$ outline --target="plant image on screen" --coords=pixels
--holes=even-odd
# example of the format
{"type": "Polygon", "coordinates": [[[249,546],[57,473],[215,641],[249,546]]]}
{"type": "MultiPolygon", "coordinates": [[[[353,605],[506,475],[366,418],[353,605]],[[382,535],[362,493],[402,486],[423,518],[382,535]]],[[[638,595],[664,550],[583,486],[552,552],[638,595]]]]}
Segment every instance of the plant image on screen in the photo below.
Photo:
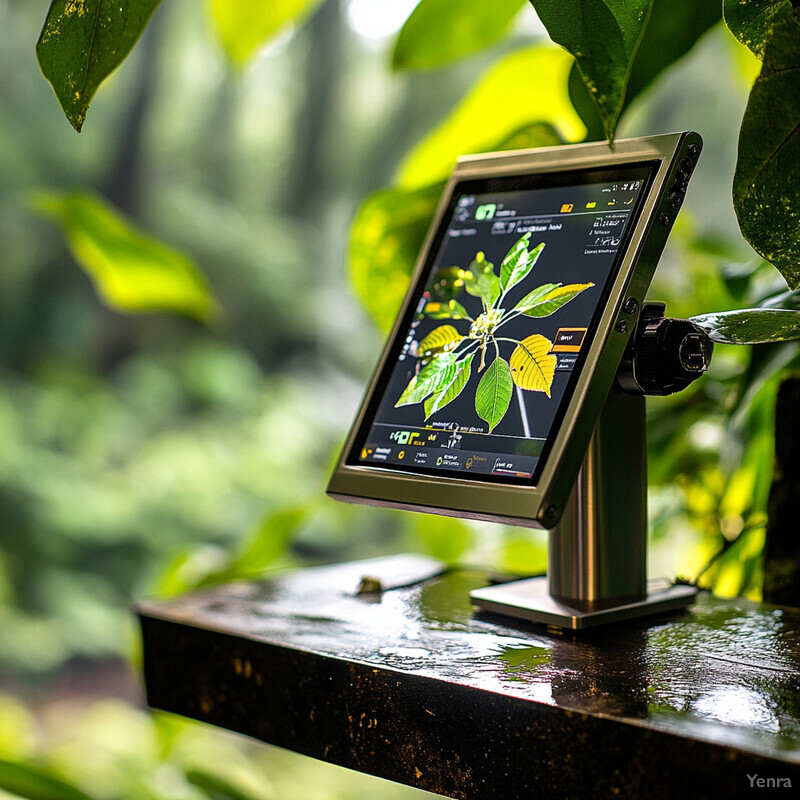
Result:
{"type": "Polygon", "coordinates": [[[527,293],[510,309],[503,307],[510,291],[528,276],[544,249],[544,242],[530,248],[530,233],[526,233],[510,249],[501,262],[499,276],[482,251],[478,252],[467,270],[452,267],[438,271],[422,316],[433,319],[470,322],[469,328],[464,334],[451,324],[444,324],[431,331],[418,343],[417,352],[421,367],[411,379],[394,407],[423,403],[426,420],[457,398],[465,388],[475,368],[476,374],[483,373],[475,392],[475,411],[488,425],[490,434],[507,413],[515,385],[523,390],[541,392],[550,397],[558,357],[551,352],[553,343],[543,335],[535,332],[521,340],[499,335],[500,329],[509,322],[521,316],[540,318],[550,316],[594,283],[574,284],[546,283],[527,293]],[[474,319],[456,298],[463,292],[481,300],[482,310],[474,319]],[[514,345],[508,360],[501,355],[501,344],[506,352],[514,345]]]}

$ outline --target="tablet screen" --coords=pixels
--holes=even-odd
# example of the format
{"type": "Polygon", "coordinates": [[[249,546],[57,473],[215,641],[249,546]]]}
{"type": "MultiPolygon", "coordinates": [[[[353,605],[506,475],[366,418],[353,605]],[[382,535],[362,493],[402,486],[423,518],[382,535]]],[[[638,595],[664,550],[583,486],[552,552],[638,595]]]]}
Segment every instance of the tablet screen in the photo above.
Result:
{"type": "Polygon", "coordinates": [[[535,485],[575,387],[585,353],[596,332],[597,325],[657,164],[646,162],[618,167],[461,181],[455,185],[441,223],[432,240],[411,301],[347,459],[348,463],[386,470],[535,485]]]}

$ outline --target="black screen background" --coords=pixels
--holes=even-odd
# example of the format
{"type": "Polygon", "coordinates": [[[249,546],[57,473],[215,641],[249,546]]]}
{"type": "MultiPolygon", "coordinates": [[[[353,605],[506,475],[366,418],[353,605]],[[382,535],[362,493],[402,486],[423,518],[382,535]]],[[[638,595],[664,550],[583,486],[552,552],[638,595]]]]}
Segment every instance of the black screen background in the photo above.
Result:
{"type": "MultiPolygon", "coordinates": [[[[510,483],[535,484],[567,406],[642,205],[656,165],[639,163],[621,167],[461,182],[456,185],[431,246],[424,267],[357,434],[347,461],[375,468],[510,483]],[[545,283],[595,283],[550,317],[532,319],[523,315],[501,327],[500,335],[519,340],[538,332],[554,342],[558,329],[575,325],[589,329],[572,371],[556,370],[550,398],[541,392],[523,391],[531,438],[525,438],[516,389],[507,413],[489,436],[472,437],[471,448],[479,448],[540,457],[530,479],[422,467],[407,463],[377,464],[359,459],[375,422],[413,429],[450,422],[466,433],[473,429],[486,431],[488,426],[474,410],[475,390],[480,377],[474,364],[471,378],[459,397],[425,422],[421,403],[394,409],[394,404],[414,374],[419,360],[410,356],[402,358],[411,329],[417,342],[440,325],[451,324],[464,334],[469,330],[469,321],[423,318],[413,323],[422,297],[436,271],[453,265],[466,269],[479,249],[499,272],[500,261],[522,233],[490,235],[485,232],[502,216],[489,222],[455,221],[459,197],[475,196],[474,206],[489,203],[514,207],[526,213],[547,214],[562,230],[531,233],[530,247],[544,241],[545,249],[528,277],[510,290],[502,306],[510,310],[530,290],[545,283]],[[600,193],[600,185],[630,183],[637,180],[642,184],[636,193],[620,242],[601,255],[584,255],[596,217],[584,210],[587,202],[617,195],[600,193]],[[478,235],[453,237],[447,234],[452,228],[485,228],[478,235]],[[557,213],[564,202],[574,206],[575,215],[557,213]]],[[[458,298],[473,318],[481,312],[481,300],[463,293],[458,298]]],[[[596,214],[614,215],[619,209],[598,207],[596,214]]],[[[501,355],[508,361],[510,344],[505,342],[501,355]]]]}

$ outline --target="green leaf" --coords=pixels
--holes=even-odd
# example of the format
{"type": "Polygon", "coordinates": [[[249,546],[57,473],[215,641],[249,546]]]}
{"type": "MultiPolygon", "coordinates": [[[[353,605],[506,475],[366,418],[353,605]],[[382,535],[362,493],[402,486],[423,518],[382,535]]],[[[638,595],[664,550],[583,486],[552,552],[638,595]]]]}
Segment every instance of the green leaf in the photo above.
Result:
{"type": "Polygon", "coordinates": [[[705,331],[713,341],[728,344],[749,345],[785,341],[800,338],[800,311],[769,308],[753,308],[724,312],[707,314],[691,317],[690,321],[705,331]]]}
{"type": "Polygon", "coordinates": [[[395,405],[395,408],[424,401],[430,394],[436,391],[439,387],[449,383],[455,373],[456,365],[456,359],[454,353],[443,353],[433,359],[426,365],[411,379],[395,405]]]}
{"type": "MultiPolygon", "coordinates": [[[[575,142],[583,137],[585,129],[570,102],[567,89],[567,81],[572,59],[561,50],[547,46],[539,46],[513,52],[494,63],[443,123],[424,139],[405,159],[398,172],[397,183],[408,190],[446,179],[459,155],[497,149],[500,144],[526,127],[533,133],[532,122],[548,123],[560,132],[558,136],[575,142]]],[[[552,127],[538,125],[537,130],[542,139],[541,145],[556,144],[552,127]]]]}
{"type": "Polygon", "coordinates": [[[0,761],[0,790],[31,800],[92,800],[89,796],[77,788],[55,777],[47,771],[19,763],[4,761],[0,761]]]}
{"type": "Polygon", "coordinates": [[[535,265],[544,247],[544,243],[540,243],[531,252],[528,249],[531,233],[524,234],[509,250],[500,265],[500,282],[503,293],[507,292],[528,275],[535,265]]]}
{"type": "Polygon", "coordinates": [[[569,284],[565,286],[557,285],[545,292],[540,292],[544,287],[535,290],[522,299],[513,310],[522,312],[529,317],[545,317],[552,314],[585,290],[594,286],[593,282],[584,284],[569,284]]]}
{"type": "Polygon", "coordinates": [[[160,0],[53,0],[37,44],[37,57],[43,74],[50,83],[63,110],[73,127],[80,133],[89,106],[100,85],[125,59],[141,35],[160,0]]]}
{"type": "Polygon", "coordinates": [[[98,294],[109,307],[124,313],[163,311],[173,312],[207,321],[219,311],[198,268],[186,255],[136,230],[101,198],[87,193],[42,194],[34,199],[34,207],[60,225],[73,255],[77,262],[93,281],[98,294]]]}
{"type": "Polygon", "coordinates": [[[310,514],[309,507],[300,506],[280,510],[267,515],[247,538],[217,582],[247,578],[261,572],[272,564],[285,553],[292,539],[310,514]]]}
{"type": "Polygon", "coordinates": [[[623,104],[623,110],[653,82],[657,76],[691,50],[699,38],[722,18],[722,9],[718,0],[654,0],[651,13],[632,66],[623,104]]]}
{"type": "Polygon", "coordinates": [[[453,61],[486,48],[503,37],[526,0],[460,0],[456,3],[451,0],[421,0],[404,24],[396,41],[392,59],[393,69],[429,69],[443,66],[453,61]]]}
{"type": "Polygon", "coordinates": [[[501,294],[499,277],[494,272],[494,265],[486,260],[483,252],[478,252],[469,267],[470,278],[466,281],[465,288],[468,294],[480,298],[485,309],[491,309],[501,294]]]}
{"type": "Polygon", "coordinates": [[[465,308],[457,300],[451,300],[446,303],[442,303],[434,301],[429,301],[425,307],[424,314],[433,319],[472,319],[465,308]]]}
{"type": "Polygon", "coordinates": [[[497,426],[507,412],[513,392],[513,381],[510,366],[503,358],[497,356],[481,378],[476,391],[475,405],[476,411],[480,418],[489,423],[489,434],[497,426]]]}
{"type": "Polygon", "coordinates": [[[241,68],[252,58],[265,43],[288,25],[302,23],[319,4],[322,0],[270,0],[266,2],[254,2],[254,0],[206,0],[208,14],[225,53],[234,65],[241,68]]]}
{"type": "Polygon", "coordinates": [[[526,308],[534,305],[554,290],[560,288],[563,284],[546,283],[533,290],[523,297],[511,311],[522,311],[526,308]]]}
{"type": "Polygon", "coordinates": [[[723,11],[726,24],[737,40],[746,46],[760,59],[764,59],[764,52],[773,26],[787,10],[791,13],[792,3],[788,0],[723,0],[723,11]]]}
{"type": "Polygon", "coordinates": [[[530,0],[553,41],[561,45],[574,56],[583,78],[599,112],[607,140],[613,141],[617,123],[623,104],[631,68],[651,10],[652,0],[530,0]]]}
{"type": "Polygon", "coordinates": [[[348,254],[350,280],[356,294],[374,322],[384,331],[388,331],[394,322],[402,299],[408,287],[411,273],[424,240],[443,189],[443,183],[412,190],[390,189],[382,190],[368,197],[360,207],[351,228],[348,254]]]}
{"type": "Polygon", "coordinates": [[[450,381],[442,386],[425,401],[425,420],[457,398],[470,378],[472,362],[475,354],[473,351],[455,365],[455,373],[450,381]]]}
{"type": "Polygon", "coordinates": [[[793,290],[800,287],[800,24],[792,10],[785,8],[776,20],[765,49],[762,70],[752,89],[741,126],[737,164],[733,188],[734,204],[742,233],[756,251],[779,270],[793,290]]]}
{"type": "Polygon", "coordinates": [[[211,800],[271,800],[274,796],[274,792],[269,785],[258,779],[248,771],[237,769],[238,764],[223,759],[211,764],[213,771],[195,766],[185,770],[185,776],[188,782],[199,789],[211,800]],[[227,770],[228,774],[224,774],[219,770],[227,770]]]}
{"type": "Polygon", "coordinates": [[[419,342],[418,349],[418,354],[420,358],[426,359],[454,349],[457,344],[464,338],[453,325],[443,325],[434,329],[419,342]]]}

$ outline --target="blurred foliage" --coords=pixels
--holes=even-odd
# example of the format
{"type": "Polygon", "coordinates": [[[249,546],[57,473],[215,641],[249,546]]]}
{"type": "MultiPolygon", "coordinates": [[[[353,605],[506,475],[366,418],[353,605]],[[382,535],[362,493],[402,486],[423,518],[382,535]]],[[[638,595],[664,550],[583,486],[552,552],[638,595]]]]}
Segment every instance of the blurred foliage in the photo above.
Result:
{"type": "Polygon", "coordinates": [[[86,193],[75,192],[67,194],[39,194],[35,199],[36,208],[61,225],[75,260],[92,279],[102,300],[113,309],[124,312],[171,311],[204,320],[211,318],[217,309],[198,267],[184,254],[144,235],[133,228],[100,198],[86,193]]]}
{"type": "MultiPolygon", "coordinates": [[[[618,63],[604,74],[601,55],[613,37],[596,37],[580,62],[547,41],[550,2],[461,3],[421,0],[396,38],[369,38],[370,8],[384,21],[387,4],[351,0],[252,2],[177,0],[159,7],[124,66],[106,81],[80,138],[70,135],[29,52],[41,24],[40,6],[0,0],[0,64],[8,78],[0,88],[0,226],[6,266],[0,302],[0,700],[0,795],[110,798],[401,797],[415,792],[326,767],[198,725],[143,712],[127,702],[55,696],[47,688],[72,668],[93,677],[100,663],[134,650],[129,604],[144,594],[173,594],[282,567],[416,548],[450,563],[488,563],[507,571],[539,574],[546,565],[546,536],[539,532],[331,503],[324,497],[324,483],[381,342],[367,318],[390,327],[449,170],[462,152],[552,145],[585,139],[697,127],[709,143],[652,289],[674,317],[752,308],[797,309],[797,295],[740,239],[731,198],[739,122],[759,64],[720,24],[722,2],[593,3],[599,15],[626,13],[618,63]],[[341,257],[352,213],[348,273],[361,305],[345,293],[341,257]],[[31,194],[43,199],[58,229],[30,210],[31,194]]],[[[649,402],[652,568],[656,573],[696,576],[722,593],[758,595],[772,444],[773,399],[782,375],[800,368],[800,346],[788,341],[750,348],[717,347],[711,373],[684,393],[649,402]]],[[[87,0],[64,39],[40,41],[39,58],[71,121],[79,127],[96,87],[126,57],[142,26],[99,31],[121,42],[113,59],[87,66],[80,43],[103,0],[87,0]],[[80,98],[67,94],[79,74],[85,85],[80,98]]],[[[771,96],[781,61],[769,52],[774,26],[740,29],[738,3],[726,3],[726,23],[765,61],[744,120],[757,120],[771,104],[795,115],[795,87],[771,96]]],[[[778,227],[795,219],[797,180],[781,153],[769,166],[785,177],[778,227]]],[[[552,36],[576,51],[582,42],[554,30],[552,36]]],[[[55,1],[47,23],[70,5],[55,1]]],[[[772,135],[792,118],[777,114],[772,135]]],[[[118,8],[157,6],[124,0],[118,8]]]]}
{"type": "Polygon", "coordinates": [[[268,3],[255,3],[250,0],[206,0],[209,17],[216,29],[217,34],[224,50],[234,65],[241,68],[256,54],[261,47],[286,26],[293,23],[301,23],[319,4],[321,0],[274,0],[268,3]]]}
{"type": "Polygon", "coordinates": [[[427,0],[417,5],[408,18],[395,42],[392,58],[393,67],[398,70],[407,69],[427,69],[440,67],[484,49],[500,40],[507,33],[512,22],[524,4],[526,0],[497,0],[490,4],[477,0],[463,0],[457,4],[447,0],[427,0]]]}

